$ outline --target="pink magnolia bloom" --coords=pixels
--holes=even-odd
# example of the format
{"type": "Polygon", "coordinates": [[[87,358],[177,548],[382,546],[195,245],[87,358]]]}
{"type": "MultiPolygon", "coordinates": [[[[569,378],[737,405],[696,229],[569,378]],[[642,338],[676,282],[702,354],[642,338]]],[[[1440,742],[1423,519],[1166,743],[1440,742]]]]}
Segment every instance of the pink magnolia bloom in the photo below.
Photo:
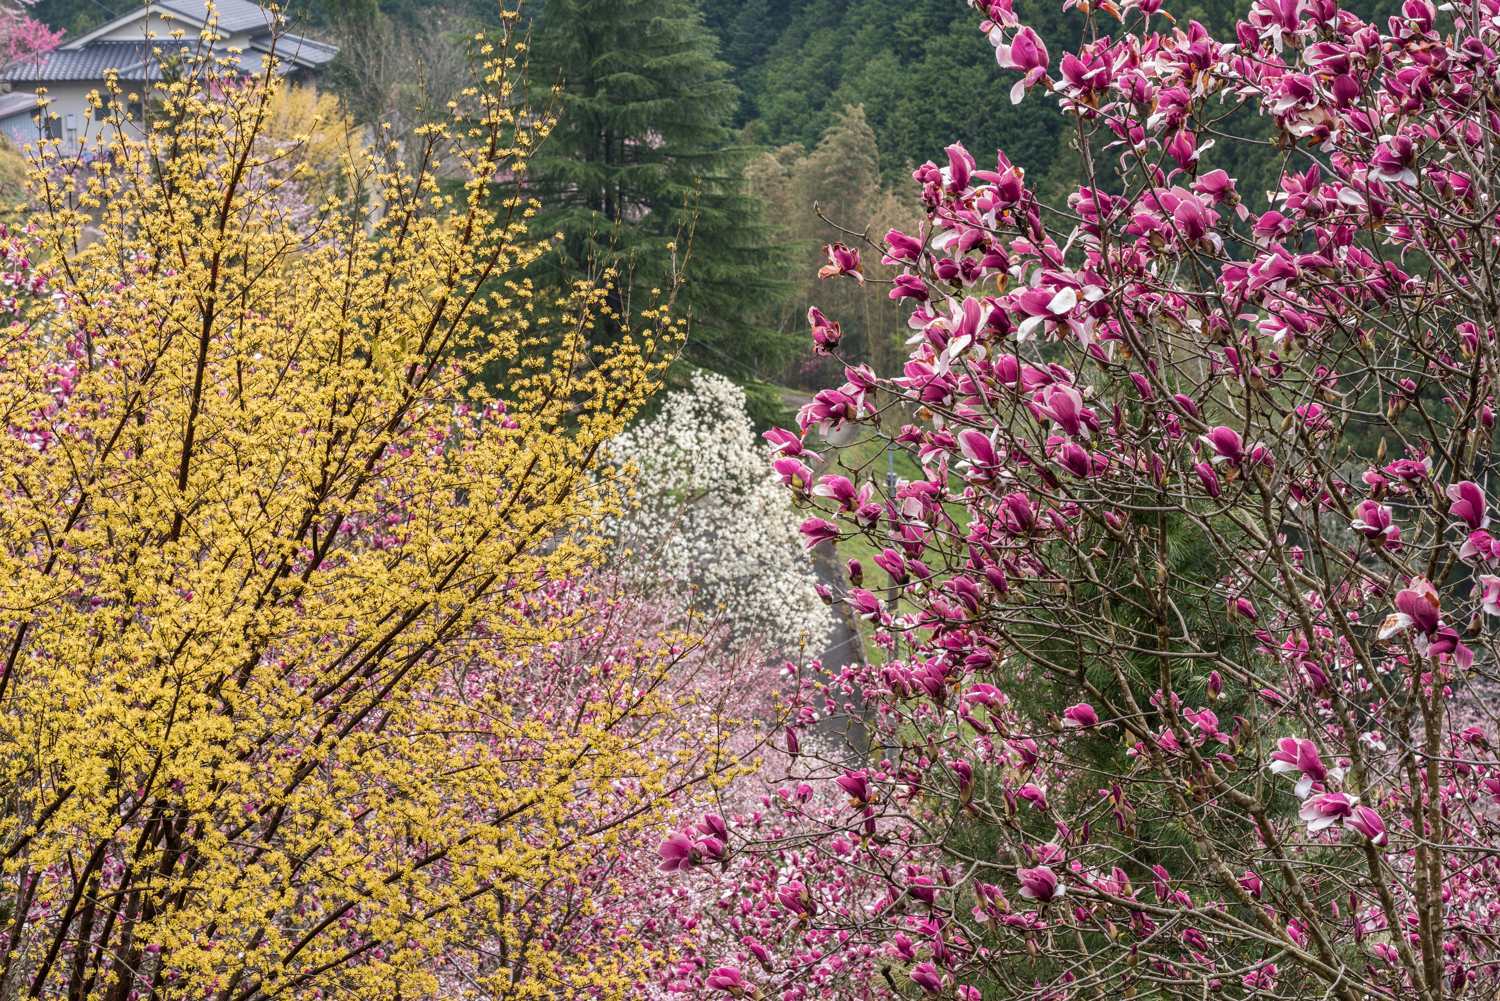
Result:
{"type": "Polygon", "coordinates": [[[1492,575],[1481,575],[1478,579],[1481,592],[1481,608],[1487,615],[1500,616],[1500,577],[1492,575]]]}
{"type": "Polygon", "coordinates": [[[795,458],[781,458],[773,462],[773,468],[780,477],[784,485],[798,491],[806,491],[811,486],[814,476],[813,472],[806,464],[795,458]]]}
{"type": "Polygon", "coordinates": [[[977,430],[964,430],[958,434],[958,443],[960,450],[968,461],[980,469],[988,469],[997,465],[999,460],[993,444],[987,436],[977,430]]]}
{"type": "Polygon", "coordinates": [[[1333,792],[1314,795],[1304,801],[1299,812],[1299,818],[1307,824],[1309,834],[1315,834],[1339,823],[1352,816],[1358,804],[1358,797],[1343,793],[1333,792]]]}
{"type": "Polygon", "coordinates": [[[1351,523],[1351,527],[1363,536],[1374,546],[1378,547],[1399,542],[1400,538],[1400,528],[1393,523],[1391,509],[1373,500],[1364,500],[1358,505],[1355,518],[1351,523]]]}
{"type": "Polygon", "coordinates": [[[1076,729],[1088,729],[1098,726],[1099,718],[1093,707],[1087,703],[1079,703],[1065,709],[1062,714],[1064,727],[1076,729]]]}
{"type": "Polygon", "coordinates": [[[909,971],[908,976],[911,981],[929,994],[938,995],[943,992],[943,986],[942,979],[934,963],[930,961],[924,961],[917,964],[909,971]]]}
{"type": "Polygon", "coordinates": [[[806,548],[811,549],[839,538],[840,532],[838,526],[824,519],[816,518],[810,518],[802,523],[799,530],[803,537],[806,548]]]}
{"type": "Polygon", "coordinates": [[[1167,154],[1173,158],[1181,170],[1190,171],[1197,165],[1199,154],[1195,134],[1184,128],[1176,131],[1165,147],[1167,154]]]}
{"type": "Polygon", "coordinates": [[[973,156],[960,144],[951,144],[945,150],[949,164],[944,173],[947,189],[956,193],[965,191],[968,187],[976,166],[973,156]]]}
{"type": "Polygon", "coordinates": [[[1209,462],[1200,462],[1195,465],[1194,469],[1205,491],[1209,497],[1217,499],[1222,495],[1222,487],[1217,473],[1209,462]]]}
{"type": "Polygon", "coordinates": [[[1102,475],[1108,469],[1108,458],[1103,454],[1090,452],[1076,443],[1068,441],[1055,453],[1055,461],[1064,469],[1076,477],[1085,479],[1102,475]]]}
{"type": "Polygon", "coordinates": [[[1026,783],[1016,790],[1017,797],[1027,802],[1036,810],[1044,812],[1048,810],[1049,805],[1045,790],[1034,783],[1026,783]]]}
{"type": "Polygon", "coordinates": [[[802,456],[815,460],[821,458],[818,454],[805,448],[801,437],[793,432],[779,428],[772,428],[762,434],[763,439],[771,445],[771,454],[776,455],[782,455],[791,457],[802,456]]]}
{"type": "Polygon", "coordinates": [[[816,913],[816,906],[813,902],[809,890],[803,882],[796,880],[792,880],[780,887],[777,892],[777,901],[790,912],[799,915],[810,915],[816,913]]]}
{"type": "Polygon", "coordinates": [[[1314,785],[1341,777],[1341,773],[1336,769],[1331,772],[1324,764],[1316,746],[1311,740],[1288,737],[1279,739],[1277,748],[1270,756],[1269,770],[1274,774],[1297,774],[1299,778],[1295,793],[1300,797],[1307,797],[1314,785]]]}
{"type": "Polygon", "coordinates": [[[836,783],[849,795],[855,806],[864,806],[870,803],[870,792],[866,773],[861,770],[847,773],[836,778],[836,783]]]}
{"type": "Polygon", "coordinates": [[[818,273],[819,278],[825,280],[836,276],[847,275],[854,278],[861,286],[865,281],[862,271],[862,264],[860,252],[841,243],[835,243],[824,246],[829,262],[818,273]]]}
{"type": "Polygon", "coordinates": [[[1010,94],[1011,102],[1016,105],[1023,99],[1025,92],[1043,78],[1050,63],[1050,58],[1044,43],[1030,27],[1021,27],[1008,44],[1001,41],[995,44],[997,62],[1002,68],[1020,70],[1026,75],[1012,87],[1010,94]]]}
{"type": "Polygon", "coordinates": [[[1083,405],[1082,395],[1072,385],[1054,384],[1042,392],[1043,402],[1038,404],[1038,411],[1059,427],[1065,434],[1076,437],[1085,431],[1085,422],[1094,419],[1083,405]]]}
{"type": "Polygon", "coordinates": [[[1020,883],[1020,896],[1043,903],[1049,902],[1065,895],[1065,888],[1054,871],[1050,867],[1044,865],[1031,868],[1022,868],[1017,870],[1017,877],[1020,883]]]}
{"type": "Polygon", "coordinates": [[[1223,169],[1215,169],[1199,177],[1192,185],[1192,190],[1196,193],[1207,196],[1216,202],[1222,202],[1235,196],[1235,182],[1223,169]]]}
{"type": "Polygon", "coordinates": [[[1416,150],[1413,142],[1408,136],[1398,135],[1388,140],[1376,150],[1370,161],[1370,175],[1391,183],[1415,184],[1418,178],[1412,168],[1416,162],[1416,150]]]}
{"type": "Polygon", "coordinates": [[[814,349],[817,354],[827,355],[837,348],[842,338],[841,324],[830,320],[815,306],[808,310],[808,321],[811,327],[814,349]]]}
{"type": "Polygon", "coordinates": [[[1480,530],[1470,533],[1459,551],[1459,559],[1471,563],[1500,563],[1500,540],[1495,539],[1488,531],[1480,530]]]}
{"type": "Polygon", "coordinates": [[[885,242],[889,252],[884,259],[884,263],[890,264],[915,263],[922,257],[923,245],[920,241],[896,229],[891,229],[886,233],[885,242]]]}
{"type": "Polygon", "coordinates": [[[684,833],[674,832],[658,846],[658,853],[662,860],[658,867],[660,871],[667,872],[685,871],[700,863],[701,855],[695,843],[684,833]]]}
{"type": "Polygon", "coordinates": [[[1471,531],[1481,530],[1488,526],[1486,497],[1480,487],[1471,481],[1463,481],[1450,485],[1446,490],[1446,496],[1453,502],[1449,508],[1448,513],[1464,522],[1471,531]]]}
{"type": "Polygon", "coordinates": [[[1070,285],[1053,286],[1049,285],[1037,285],[1017,294],[1013,300],[1017,309],[1026,316],[1017,329],[1017,339],[1025,340],[1038,330],[1046,327],[1048,323],[1058,323],[1068,317],[1078,305],[1079,299],[1076,289],[1070,285]]]}
{"type": "Polygon", "coordinates": [[[1354,830],[1365,837],[1377,847],[1384,847],[1388,841],[1387,831],[1383,822],[1375,811],[1365,806],[1357,806],[1344,822],[1345,827],[1354,830]]]}
{"type": "Polygon", "coordinates": [[[1244,449],[1243,440],[1239,433],[1233,429],[1225,426],[1217,426],[1198,439],[1212,452],[1212,462],[1225,462],[1235,466],[1244,459],[1244,449]]]}
{"type": "Polygon", "coordinates": [[[1278,975],[1278,966],[1274,963],[1266,963],[1245,974],[1242,978],[1242,982],[1247,989],[1254,991],[1271,991],[1275,989],[1278,975]]]}
{"type": "Polygon", "coordinates": [[[740,970],[734,967],[720,966],[711,971],[706,978],[706,986],[735,998],[751,998],[756,996],[756,989],[744,977],[740,970]]]}
{"type": "Polygon", "coordinates": [[[1439,595],[1431,583],[1424,578],[1415,578],[1410,582],[1411,586],[1398,592],[1395,601],[1396,612],[1387,617],[1380,628],[1378,635],[1380,639],[1387,639],[1413,628],[1424,637],[1431,637],[1437,633],[1441,620],[1439,595]]]}

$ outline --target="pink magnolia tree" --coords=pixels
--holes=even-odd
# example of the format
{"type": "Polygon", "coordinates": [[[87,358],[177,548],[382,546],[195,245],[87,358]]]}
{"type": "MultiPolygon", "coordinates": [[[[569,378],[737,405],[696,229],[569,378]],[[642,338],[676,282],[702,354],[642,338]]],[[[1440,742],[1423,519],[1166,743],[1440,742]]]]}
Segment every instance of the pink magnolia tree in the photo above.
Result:
{"type": "MultiPolygon", "coordinates": [[[[1407,2],[1390,19],[1371,24],[1330,0],[1256,0],[1231,39],[1171,18],[1160,0],[1071,1],[1084,41],[1059,59],[1005,0],[978,4],[1012,100],[1054,100],[1078,154],[1079,184],[1064,204],[1042,204],[1003,152],[991,161],[956,145],[915,172],[926,217],[918,232],[888,234],[879,253],[903,269],[889,295],[910,305],[911,354],[900,373],[855,367],[801,411],[798,429],[768,434],[787,487],[819,509],[801,528],[811,547],[862,536],[880,555],[851,563],[843,600],[876,627],[884,663],[849,669],[802,707],[806,722],[852,703],[868,714],[872,753],[797,754],[808,803],[787,831],[729,824],[729,878],[699,853],[673,878],[723,888],[743,911],[775,915],[798,934],[762,956],[754,929],[719,920],[703,991],[729,997],[1140,998],[1492,999],[1500,989],[1500,782],[1495,615],[1500,615],[1500,542],[1488,532],[1500,313],[1500,1],[1407,2]],[[818,472],[818,437],[834,431],[883,437],[915,459],[922,475],[894,488],[818,472]],[[1244,191],[1212,158],[1253,142],[1280,166],[1276,191],[1244,191]],[[852,988],[809,978],[808,932],[861,963],[852,988]]],[[[812,313],[816,350],[838,354],[838,318],[812,313]]],[[[860,278],[859,247],[833,247],[827,273],[860,278]]]]}

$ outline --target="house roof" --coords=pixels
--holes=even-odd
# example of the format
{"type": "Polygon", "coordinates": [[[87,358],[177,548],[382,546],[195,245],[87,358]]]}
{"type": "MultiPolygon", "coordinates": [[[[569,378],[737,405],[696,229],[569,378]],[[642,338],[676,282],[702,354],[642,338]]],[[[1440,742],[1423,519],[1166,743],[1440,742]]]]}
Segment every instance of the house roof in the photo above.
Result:
{"type": "MultiPolygon", "coordinates": [[[[202,29],[208,25],[208,5],[206,0],[153,0],[149,4],[136,6],[119,16],[89,32],[65,43],[60,48],[67,50],[77,50],[92,44],[98,39],[147,16],[166,17],[179,22],[182,29],[202,29]]],[[[213,4],[216,28],[224,34],[269,31],[272,25],[270,12],[250,0],[219,0],[213,4]]]]}
{"type": "MultiPolygon", "coordinates": [[[[94,42],[80,50],[55,50],[36,61],[15,64],[0,71],[0,80],[18,84],[58,82],[102,82],[108,70],[116,70],[120,80],[130,82],[152,82],[160,79],[163,62],[174,54],[199,50],[199,44],[195,41],[157,40],[135,42],[121,41],[94,42]]],[[[315,67],[327,64],[336,54],[336,49],[299,36],[283,35],[274,42],[279,72],[286,73],[301,67],[315,67]]],[[[271,51],[270,36],[263,41],[253,41],[251,47],[262,54],[271,51]]],[[[228,54],[220,48],[217,54],[228,54]]]]}
{"type": "MultiPolygon", "coordinates": [[[[143,6],[35,60],[25,61],[0,70],[0,80],[14,83],[77,82],[102,81],[107,70],[117,70],[121,80],[141,82],[159,80],[162,55],[200,45],[200,41],[192,37],[194,29],[200,30],[208,24],[208,0],[154,0],[149,6],[143,6]],[[104,40],[103,36],[113,34],[150,15],[181,20],[186,38],[154,37],[148,40],[143,26],[140,40],[104,40]]],[[[252,0],[214,0],[213,7],[218,32],[241,37],[237,44],[257,53],[269,53],[273,47],[271,14],[252,0]]],[[[337,47],[285,32],[274,38],[274,50],[284,73],[298,67],[315,68],[329,63],[337,54],[337,47]]],[[[222,44],[215,49],[224,53],[222,44]]]]}
{"type": "Polygon", "coordinates": [[[38,109],[37,97],[34,93],[18,92],[13,92],[8,94],[0,95],[0,120],[8,119],[21,114],[32,114],[38,109]]]}
{"type": "Polygon", "coordinates": [[[18,63],[0,72],[0,79],[16,82],[101,81],[109,69],[117,70],[122,80],[142,81],[159,79],[162,56],[189,48],[189,43],[157,40],[150,42],[143,40],[138,42],[119,41],[95,42],[78,50],[58,49],[37,60],[18,63]]]}
{"type": "MultiPolygon", "coordinates": [[[[332,61],[339,51],[336,46],[314,40],[301,35],[283,34],[275,38],[274,51],[278,59],[289,60],[308,66],[320,66],[332,61]]],[[[272,51],[272,37],[268,34],[250,40],[249,47],[256,51],[267,53],[272,51]]]]}
{"type": "MultiPolygon", "coordinates": [[[[251,0],[216,0],[213,4],[219,30],[228,33],[271,28],[271,16],[269,12],[251,0]]],[[[159,4],[181,17],[192,20],[199,25],[206,24],[208,19],[206,0],[156,0],[159,4]]]]}

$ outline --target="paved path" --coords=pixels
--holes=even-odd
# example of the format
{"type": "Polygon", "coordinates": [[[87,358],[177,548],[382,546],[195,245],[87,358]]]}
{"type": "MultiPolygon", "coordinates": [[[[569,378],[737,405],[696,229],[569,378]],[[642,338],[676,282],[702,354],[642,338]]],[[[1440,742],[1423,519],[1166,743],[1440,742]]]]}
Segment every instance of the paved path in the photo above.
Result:
{"type": "MultiPolygon", "coordinates": [[[[820,659],[827,676],[836,676],[844,666],[865,662],[865,653],[861,636],[848,617],[848,608],[837,604],[833,609],[834,627],[831,638],[820,659]]],[[[852,765],[863,763],[868,753],[868,734],[861,708],[852,714],[842,714],[825,718],[813,728],[813,732],[829,743],[843,747],[852,765]]],[[[842,592],[847,584],[841,567],[833,556],[820,551],[814,558],[815,568],[821,581],[837,593],[842,592]]]]}

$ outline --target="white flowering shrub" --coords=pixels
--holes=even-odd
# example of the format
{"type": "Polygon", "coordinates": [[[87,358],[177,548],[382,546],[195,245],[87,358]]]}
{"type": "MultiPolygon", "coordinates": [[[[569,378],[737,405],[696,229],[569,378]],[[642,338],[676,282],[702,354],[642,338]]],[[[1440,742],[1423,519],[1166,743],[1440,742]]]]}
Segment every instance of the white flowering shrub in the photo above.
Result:
{"type": "Polygon", "coordinates": [[[612,527],[623,574],[643,585],[694,586],[693,605],[726,618],[738,642],[755,642],[772,652],[821,654],[831,632],[832,616],[815,591],[816,573],[799,536],[799,518],[755,437],[743,390],[723,376],[699,371],[693,375],[689,388],[668,394],[660,411],[616,439],[610,455],[615,463],[636,470],[634,501],[612,527]]]}

